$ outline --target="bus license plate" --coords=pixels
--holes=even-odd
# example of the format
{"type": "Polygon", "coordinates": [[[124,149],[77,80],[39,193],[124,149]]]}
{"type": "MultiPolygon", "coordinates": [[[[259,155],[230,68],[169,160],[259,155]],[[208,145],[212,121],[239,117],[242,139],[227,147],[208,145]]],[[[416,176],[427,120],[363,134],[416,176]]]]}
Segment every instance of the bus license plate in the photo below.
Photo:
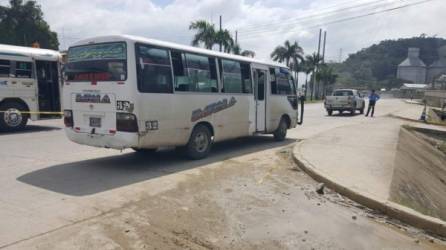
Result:
{"type": "Polygon", "coordinates": [[[98,128],[101,127],[101,118],[95,117],[90,117],[90,127],[94,127],[98,128]]]}

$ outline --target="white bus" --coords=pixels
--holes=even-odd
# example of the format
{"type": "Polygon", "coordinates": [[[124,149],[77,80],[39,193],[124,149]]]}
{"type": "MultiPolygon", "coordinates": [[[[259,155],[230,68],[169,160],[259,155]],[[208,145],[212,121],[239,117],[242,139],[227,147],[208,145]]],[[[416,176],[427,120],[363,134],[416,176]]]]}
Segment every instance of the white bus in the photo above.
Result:
{"type": "Polygon", "coordinates": [[[69,139],[77,143],[99,147],[119,149],[130,148],[142,152],[154,151],[161,147],[179,147],[192,159],[205,158],[214,142],[256,134],[273,134],[277,140],[284,140],[288,129],[295,127],[298,122],[298,100],[294,82],[287,68],[277,64],[261,62],[250,58],[232,55],[183,45],[124,35],[93,38],[81,41],[69,48],[67,62],[65,69],[65,85],[63,90],[65,131],[69,139]]]}
{"type": "Polygon", "coordinates": [[[0,131],[12,131],[19,130],[25,127],[28,119],[35,120],[43,119],[62,118],[61,112],[60,91],[61,84],[60,71],[60,62],[61,56],[59,52],[50,50],[6,45],[0,45],[0,131]]]}

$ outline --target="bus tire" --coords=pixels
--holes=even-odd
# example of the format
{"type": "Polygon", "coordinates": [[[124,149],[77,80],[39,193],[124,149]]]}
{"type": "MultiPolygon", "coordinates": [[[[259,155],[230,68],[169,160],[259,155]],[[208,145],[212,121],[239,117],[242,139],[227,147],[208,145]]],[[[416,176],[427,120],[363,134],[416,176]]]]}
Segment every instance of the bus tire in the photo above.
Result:
{"type": "Polygon", "coordinates": [[[281,118],[279,125],[275,132],[273,133],[275,141],[284,141],[286,137],[288,126],[287,121],[283,118],[281,118]]]}
{"type": "Polygon", "coordinates": [[[4,103],[0,105],[0,130],[2,131],[11,132],[21,130],[26,126],[28,119],[28,115],[20,112],[27,111],[27,109],[22,104],[14,101],[10,101],[4,103]]]}
{"type": "Polygon", "coordinates": [[[207,157],[212,145],[212,136],[210,131],[206,126],[199,124],[193,130],[188,143],[184,149],[187,157],[193,160],[198,160],[207,157]]]}

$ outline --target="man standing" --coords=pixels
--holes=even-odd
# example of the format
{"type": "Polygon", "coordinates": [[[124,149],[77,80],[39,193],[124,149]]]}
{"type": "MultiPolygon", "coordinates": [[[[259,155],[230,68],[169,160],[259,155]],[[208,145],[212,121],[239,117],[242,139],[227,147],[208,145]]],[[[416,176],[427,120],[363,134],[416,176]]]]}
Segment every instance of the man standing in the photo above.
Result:
{"type": "Polygon", "coordinates": [[[376,91],[374,90],[372,90],[370,95],[369,98],[369,104],[367,112],[365,116],[367,117],[371,110],[371,117],[375,116],[374,115],[375,107],[376,103],[380,98],[380,96],[374,92],[376,91]]]}

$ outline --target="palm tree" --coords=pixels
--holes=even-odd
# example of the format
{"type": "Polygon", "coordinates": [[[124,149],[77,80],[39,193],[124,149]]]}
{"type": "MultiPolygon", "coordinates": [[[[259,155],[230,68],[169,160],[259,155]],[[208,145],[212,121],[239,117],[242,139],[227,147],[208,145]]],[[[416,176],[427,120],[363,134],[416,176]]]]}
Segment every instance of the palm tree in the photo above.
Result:
{"type": "Polygon", "coordinates": [[[250,50],[242,50],[239,44],[237,43],[238,44],[234,44],[231,49],[233,54],[237,55],[241,55],[242,56],[254,58],[255,56],[255,52],[250,50]]]}
{"type": "Polygon", "coordinates": [[[197,30],[197,32],[194,37],[192,41],[192,45],[194,46],[198,46],[202,43],[206,49],[212,49],[213,45],[216,43],[217,39],[217,31],[216,33],[214,24],[212,24],[204,20],[199,20],[192,22],[189,27],[190,30],[197,30]]]}
{"type": "Polygon", "coordinates": [[[295,64],[299,64],[298,60],[301,60],[303,55],[303,51],[302,47],[300,47],[296,41],[292,44],[287,40],[282,47],[282,45],[277,46],[271,54],[270,56],[274,61],[283,62],[288,66],[286,67],[290,67],[290,63],[294,62],[295,64]]]}
{"type": "Polygon", "coordinates": [[[324,98],[326,94],[326,89],[327,87],[332,85],[335,83],[338,76],[337,74],[334,74],[333,70],[334,69],[326,64],[321,64],[317,73],[316,74],[316,79],[319,83],[320,80],[322,83],[322,97],[324,98]]]}
{"type": "Polygon", "coordinates": [[[254,58],[256,54],[254,51],[248,50],[243,50],[240,55],[247,57],[249,57],[254,58]]]}
{"type": "Polygon", "coordinates": [[[295,78],[297,82],[298,80],[298,73],[301,69],[301,64],[304,60],[303,55],[303,50],[301,46],[300,47],[296,40],[292,45],[290,41],[286,40],[283,45],[281,45],[277,46],[271,54],[271,58],[275,61],[282,62],[280,63],[285,62],[286,66],[290,68],[292,72],[295,72],[295,78]]]}
{"type": "Polygon", "coordinates": [[[306,74],[305,79],[305,97],[307,96],[308,88],[308,75],[313,72],[314,68],[314,66],[311,62],[312,60],[310,55],[307,55],[305,59],[303,60],[301,64],[302,64],[302,71],[306,74]]]}
{"type": "Polygon", "coordinates": [[[312,101],[315,93],[314,90],[315,90],[316,74],[317,69],[319,64],[322,62],[322,58],[316,53],[311,54],[313,55],[308,55],[305,60],[307,65],[306,64],[307,70],[310,69],[312,70],[308,72],[312,72],[312,78],[314,78],[310,81],[311,89],[310,87],[311,91],[310,95],[312,101]]]}
{"type": "Polygon", "coordinates": [[[230,33],[227,29],[226,29],[216,32],[215,37],[215,43],[220,44],[222,45],[223,49],[224,52],[229,53],[231,52],[232,48],[235,44],[233,39],[230,33]]]}

